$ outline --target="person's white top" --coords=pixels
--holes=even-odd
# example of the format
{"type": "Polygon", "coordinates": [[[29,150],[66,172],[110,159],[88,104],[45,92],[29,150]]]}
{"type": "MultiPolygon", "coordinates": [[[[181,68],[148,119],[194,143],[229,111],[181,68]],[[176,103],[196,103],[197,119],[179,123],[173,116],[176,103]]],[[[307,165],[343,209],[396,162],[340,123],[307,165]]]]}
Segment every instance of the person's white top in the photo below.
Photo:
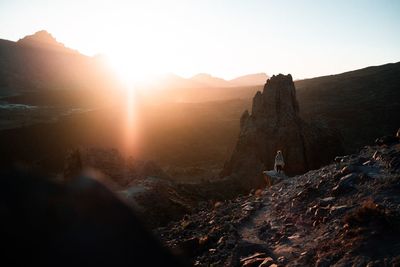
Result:
{"type": "Polygon", "coordinates": [[[284,159],[281,151],[279,150],[277,153],[277,154],[275,158],[275,168],[276,170],[276,166],[279,165],[283,167],[284,167],[285,163],[284,164],[284,159]]]}

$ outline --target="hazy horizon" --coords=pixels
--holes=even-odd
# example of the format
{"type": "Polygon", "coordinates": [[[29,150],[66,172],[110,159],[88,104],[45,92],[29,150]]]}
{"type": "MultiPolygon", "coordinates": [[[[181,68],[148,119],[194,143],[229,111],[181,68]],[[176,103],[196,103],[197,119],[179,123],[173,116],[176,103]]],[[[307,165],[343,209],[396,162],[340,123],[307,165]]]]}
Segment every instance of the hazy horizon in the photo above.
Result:
{"type": "Polygon", "coordinates": [[[245,4],[238,1],[219,1],[215,3],[210,1],[157,1],[135,2],[88,1],[72,4],[68,1],[60,1],[49,3],[45,1],[1,1],[0,8],[0,38],[16,41],[21,38],[43,29],[51,33],[59,42],[86,55],[105,54],[110,60],[114,68],[124,77],[130,79],[139,79],[152,74],[171,73],[187,78],[200,73],[207,73],[227,80],[247,74],[264,72],[270,75],[281,73],[291,73],[296,80],[344,72],[368,66],[400,61],[400,37],[397,33],[400,23],[400,19],[397,15],[400,10],[400,1],[338,1],[332,2],[322,1],[317,3],[309,1],[283,2],[279,1],[253,1],[245,4]]]}

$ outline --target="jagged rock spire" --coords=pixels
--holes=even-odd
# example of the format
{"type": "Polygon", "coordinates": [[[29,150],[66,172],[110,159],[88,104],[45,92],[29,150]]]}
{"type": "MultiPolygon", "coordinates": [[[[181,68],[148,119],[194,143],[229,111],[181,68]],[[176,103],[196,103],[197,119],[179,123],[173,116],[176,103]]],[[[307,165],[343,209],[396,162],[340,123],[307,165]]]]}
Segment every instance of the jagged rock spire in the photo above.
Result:
{"type": "Polygon", "coordinates": [[[253,115],[262,115],[267,116],[271,119],[274,117],[285,116],[290,117],[298,115],[299,109],[298,104],[296,98],[296,93],[294,84],[292,78],[290,74],[286,75],[280,74],[276,76],[275,75],[268,79],[264,87],[263,92],[257,92],[253,100],[253,115]]]}
{"type": "Polygon", "coordinates": [[[277,150],[282,150],[286,163],[285,172],[290,175],[299,174],[319,167],[327,163],[337,155],[342,153],[342,141],[339,133],[330,129],[312,126],[304,122],[299,116],[299,105],[296,98],[296,89],[291,75],[279,74],[268,79],[262,92],[257,92],[253,99],[252,112],[245,111],[240,120],[240,135],[235,149],[230,159],[225,165],[220,176],[234,176],[243,181],[244,186],[248,185],[257,186],[262,184],[261,172],[273,168],[275,155],[277,150]],[[250,178],[253,182],[246,180],[250,178]]]}

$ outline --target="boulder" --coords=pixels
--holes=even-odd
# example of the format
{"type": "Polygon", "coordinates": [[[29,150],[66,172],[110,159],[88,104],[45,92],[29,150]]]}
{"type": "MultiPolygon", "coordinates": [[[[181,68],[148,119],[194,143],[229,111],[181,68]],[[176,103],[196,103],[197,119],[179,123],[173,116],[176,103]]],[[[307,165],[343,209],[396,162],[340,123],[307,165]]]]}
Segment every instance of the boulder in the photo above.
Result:
{"type": "Polygon", "coordinates": [[[283,173],[279,173],[274,170],[269,170],[271,171],[263,171],[265,181],[268,187],[272,186],[273,185],[278,183],[288,177],[283,173]]]}

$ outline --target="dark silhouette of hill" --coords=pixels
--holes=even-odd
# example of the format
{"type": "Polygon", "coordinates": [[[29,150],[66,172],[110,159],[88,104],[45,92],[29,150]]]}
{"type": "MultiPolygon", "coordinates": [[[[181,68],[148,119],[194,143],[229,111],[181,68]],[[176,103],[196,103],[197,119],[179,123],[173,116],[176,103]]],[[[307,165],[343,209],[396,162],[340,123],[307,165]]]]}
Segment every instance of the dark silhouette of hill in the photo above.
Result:
{"type": "Polygon", "coordinates": [[[171,73],[169,73],[165,75],[158,79],[156,79],[154,87],[158,87],[160,89],[165,89],[169,88],[178,89],[201,88],[205,86],[200,82],[193,80],[184,78],[178,75],[171,73]]]}
{"type": "Polygon", "coordinates": [[[237,87],[254,86],[264,85],[269,76],[264,73],[260,73],[244,75],[230,80],[227,80],[217,77],[211,75],[206,73],[200,73],[188,79],[197,82],[205,87],[215,87],[219,88],[230,87],[237,87]]]}
{"type": "Polygon", "coordinates": [[[76,51],[68,48],[63,44],[57,41],[55,37],[54,37],[48,32],[44,30],[42,30],[30,35],[26,36],[18,40],[17,43],[22,46],[28,46],[42,48],[48,49],[59,50],[60,52],[64,52],[79,53],[76,51]]]}
{"type": "Polygon", "coordinates": [[[47,91],[53,91],[60,92],[59,99],[63,100],[63,95],[66,90],[74,90],[78,94],[77,98],[86,100],[92,103],[105,101],[103,94],[110,96],[109,92],[116,89],[118,85],[117,81],[113,76],[108,68],[96,57],[88,57],[66,47],[60,43],[50,34],[45,31],[40,31],[32,35],[23,38],[16,42],[5,40],[0,40],[0,96],[19,95],[27,93],[39,93],[46,96],[47,91]]]}
{"type": "Polygon", "coordinates": [[[335,75],[326,76],[297,81],[295,83],[297,90],[297,96],[301,107],[300,111],[300,115],[305,118],[311,119],[319,119],[320,123],[332,125],[340,130],[343,136],[347,153],[353,152],[365,145],[373,142],[376,136],[381,136],[390,134],[398,128],[400,124],[400,84],[400,62],[378,66],[375,66],[335,75]]]}
{"type": "Polygon", "coordinates": [[[151,102],[200,102],[213,101],[228,100],[240,98],[242,99],[249,98],[258,90],[261,88],[266,81],[268,77],[265,73],[252,74],[241,76],[231,80],[227,80],[204,73],[197,74],[190,78],[184,78],[174,74],[170,73],[154,80],[147,84],[140,86],[141,94],[147,98],[151,102]]]}
{"type": "Polygon", "coordinates": [[[190,80],[203,84],[203,86],[220,87],[229,87],[233,85],[229,82],[221,78],[215,77],[209,74],[204,73],[200,73],[190,78],[190,80]]]}

